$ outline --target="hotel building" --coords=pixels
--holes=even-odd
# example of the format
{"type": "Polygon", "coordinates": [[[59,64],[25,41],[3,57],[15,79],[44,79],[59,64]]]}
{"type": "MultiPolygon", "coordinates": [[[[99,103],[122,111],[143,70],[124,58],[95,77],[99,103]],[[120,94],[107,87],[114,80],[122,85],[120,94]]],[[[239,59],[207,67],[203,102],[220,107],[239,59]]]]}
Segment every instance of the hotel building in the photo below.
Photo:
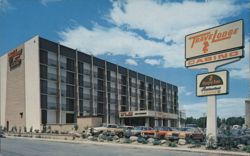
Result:
{"type": "Polygon", "coordinates": [[[173,127],[177,126],[178,120],[178,87],[168,83],[123,67],[76,50],[45,39],[38,36],[36,36],[29,40],[0,57],[0,124],[5,127],[20,126],[32,127],[35,129],[40,129],[41,125],[58,124],[72,124],[76,123],[78,118],[91,117],[101,117],[103,123],[111,123],[131,125],[160,126],[169,126],[173,127]]]}

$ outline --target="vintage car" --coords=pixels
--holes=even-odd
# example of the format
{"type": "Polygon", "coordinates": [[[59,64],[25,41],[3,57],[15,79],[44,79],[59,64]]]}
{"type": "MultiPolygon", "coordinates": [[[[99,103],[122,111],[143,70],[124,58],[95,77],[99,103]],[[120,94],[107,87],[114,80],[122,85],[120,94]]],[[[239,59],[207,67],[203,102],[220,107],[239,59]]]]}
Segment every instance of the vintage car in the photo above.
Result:
{"type": "Polygon", "coordinates": [[[120,127],[119,125],[113,124],[106,124],[108,125],[104,125],[100,127],[89,128],[88,131],[89,134],[93,135],[97,135],[104,132],[110,132],[114,134],[115,135],[120,136],[118,137],[123,137],[124,133],[124,128],[120,127]]]}
{"type": "Polygon", "coordinates": [[[149,127],[141,126],[138,126],[134,127],[132,130],[131,128],[131,132],[130,130],[132,136],[137,136],[141,135],[141,132],[144,131],[149,130],[153,130],[153,128],[149,127]]]}
{"type": "Polygon", "coordinates": [[[172,134],[172,129],[168,127],[156,127],[152,130],[146,130],[141,132],[141,135],[146,138],[153,138],[162,139],[166,137],[167,136],[171,136],[172,134]]]}
{"type": "Polygon", "coordinates": [[[230,130],[219,129],[217,135],[217,140],[219,145],[222,145],[226,143],[234,142],[238,144],[241,144],[250,145],[250,135],[245,132],[244,130],[240,129],[235,129],[233,128],[230,130]]]}
{"type": "Polygon", "coordinates": [[[205,135],[204,134],[199,128],[190,127],[186,127],[184,128],[180,128],[179,133],[179,139],[183,139],[188,140],[188,139],[197,140],[203,141],[205,139],[205,135]]]}

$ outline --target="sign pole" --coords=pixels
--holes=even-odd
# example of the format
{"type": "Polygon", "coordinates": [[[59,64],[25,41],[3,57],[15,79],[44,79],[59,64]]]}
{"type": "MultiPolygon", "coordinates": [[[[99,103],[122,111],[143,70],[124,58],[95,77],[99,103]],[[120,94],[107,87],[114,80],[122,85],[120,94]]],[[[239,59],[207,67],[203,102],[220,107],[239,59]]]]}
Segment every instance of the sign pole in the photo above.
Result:
{"type": "MultiPolygon", "coordinates": [[[[208,96],[207,99],[207,128],[206,135],[208,138],[209,140],[210,138],[214,139],[216,145],[217,141],[217,100],[216,95],[211,95],[213,96],[208,96]]],[[[212,66],[208,66],[208,72],[215,72],[216,70],[216,65],[210,65],[212,66]]]]}
{"type": "Polygon", "coordinates": [[[217,105],[216,96],[214,95],[212,96],[208,96],[207,99],[208,103],[207,104],[207,129],[206,134],[208,137],[208,139],[213,138],[215,141],[216,143],[217,139],[217,105]]]}

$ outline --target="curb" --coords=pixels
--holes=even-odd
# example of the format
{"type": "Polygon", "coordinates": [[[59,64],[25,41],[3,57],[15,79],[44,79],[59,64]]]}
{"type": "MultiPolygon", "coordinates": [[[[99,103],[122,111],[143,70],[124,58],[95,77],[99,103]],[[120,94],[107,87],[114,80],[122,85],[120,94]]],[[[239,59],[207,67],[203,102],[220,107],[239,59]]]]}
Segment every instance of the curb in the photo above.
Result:
{"type": "Polygon", "coordinates": [[[217,150],[207,150],[199,149],[181,148],[166,147],[160,146],[153,146],[136,144],[123,144],[117,143],[101,142],[97,142],[85,140],[65,140],[53,139],[35,138],[21,137],[7,136],[6,138],[14,139],[18,139],[35,140],[52,142],[67,143],[80,144],[99,145],[111,146],[122,147],[135,148],[140,149],[138,148],[147,149],[153,149],[166,150],[184,152],[190,152],[199,153],[216,154],[220,155],[241,156],[250,156],[250,153],[237,152],[233,152],[217,150]]]}

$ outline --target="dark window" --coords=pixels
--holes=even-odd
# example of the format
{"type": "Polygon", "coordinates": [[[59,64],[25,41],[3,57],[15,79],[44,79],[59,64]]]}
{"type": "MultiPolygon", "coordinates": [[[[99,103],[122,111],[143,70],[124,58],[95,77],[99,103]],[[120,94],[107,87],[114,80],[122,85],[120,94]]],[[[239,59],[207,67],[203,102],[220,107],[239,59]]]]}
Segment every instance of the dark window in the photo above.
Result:
{"type": "Polygon", "coordinates": [[[140,82],[140,89],[146,90],[145,89],[145,83],[141,81],[140,82]]]}
{"type": "Polygon", "coordinates": [[[154,110],[154,107],[152,102],[150,100],[148,103],[148,109],[150,110],[154,110]]]}
{"type": "Polygon", "coordinates": [[[67,58],[67,70],[74,71],[75,71],[75,65],[74,60],[67,58]]]}
{"type": "Polygon", "coordinates": [[[165,95],[166,93],[166,88],[163,88],[162,90],[162,94],[165,95]]]}
{"type": "Polygon", "coordinates": [[[41,114],[42,118],[42,124],[47,124],[47,111],[46,110],[42,110],[41,114]]]}
{"type": "Polygon", "coordinates": [[[67,72],[67,78],[66,76],[67,81],[66,79],[67,83],[72,84],[74,84],[75,78],[75,74],[71,72],[67,72]]]}
{"type": "Polygon", "coordinates": [[[98,90],[104,90],[104,81],[102,80],[98,80],[98,90]]]}
{"type": "Polygon", "coordinates": [[[152,90],[152,84],[148,84],[148,91],[152,92],[153,88],[152,90]]]}
{"type": "Polygon", "coordinates": [[[75,93],[74,88],[74,86],[67,85],[66,90],[67,97],[72,97],[73,98],[75,94],[73,93],[75,93]]]}
{"type": "Polygon", "coordinates": [[[40,55],[39,53],[40,57],[40,63],[44,64],[48,64],[48,52],[41,50],[40,51],[40,55]]]}
{"type": "Polygon", "coordinates": [[[69,111],[74,111],[74,99],[68,99],[67,97],[66,102],[66,110],[69,111]]]}
{"type": "Polygon", "coordinates": [[[111,76],[110,71],[107,71],[107,81],[110,81],[111,80],[111,76]]]}
{"type": "Polygon", "coordinates": [[[79,99],[83,99],[83,88],[79,88],[79,99]]]}
{"type": "Polygon", "coordinates": [[[121,99],[121,105],[127,105],[127,101],[126,96],[122,96],[121,99]]]}
{"type": "Polygon", "coordinates": [[[66,117],[66,123],[74,123],[74,114],[68,114],[67,112],[66,117]]]}
{"type": "Polygon", "coordinates": [[[127,111],[126,108],[126,106],[121,106],[121,112],[126,111],[127,111]]]}
{"type": "Polygon", "coordinates": [[[40,80],[40,87],[41,93],[43,93],[47,94],[47,88],[48,90],[47,85],[47,81],[45,80],[40,80]]]}
{"type": "Polygon", "coordinates": [[[48,71],[47,70],[47,66],[41,65],[40,66],[40,77],[44,79],[47,79],[48,71]]]}
{"type": "Polygon", "coordinates": [[[42,109],[46,109],[47,107],[47,95],[41,95],[41,107],[42,109]]]}
{"type": "Polygon", "coordinates": [[[146,109],[145,105],[145,101],[144,100],[140,100],[140,110],[145,110],[146,109]]]}
{"type": "Polygon", "coordinates": [[[122,74],[121,80],[123,85],[127,85],[127,77],[123,75],[122,74]]]}
{"type": "Polygon", "coordinates": [[[98,68],[98,78],[103,79],[104,79],[104,69],[100,68],[98,68]]]}
{"type": "Polygon", "coordinates": [[[127,87],[126,86],[122,86],[121,93],[123,95],[127,95],[127,87]]]}
{"type": "Polygon", "coordinates": [[[81,74],[83,74],[84,68],[83,67],[83,63],[82,62],[78,62],[78,72],[81,74]]]}
{"type": "Polygon", "coordinates": [[[143,99],[145,98],[145,94],[144,91],[140,91],[140,98],[143,99]]]}
{"type": "Polygon", "coordinates": [[[79,86],[83,86],[83,75],[78,75],[78,78],[79,86]]]}
{"type": "Polygon", "coordinates": [[[97,98],[99,102],[103,102],[104,100],[104,93],[102,92],[98,92],[97,94],[97,98]]]}
{"type": "Polygon", "coordinates": [[[107,82],[107,89],[109,93],[111,90],[110,82],[107,82]]]}
{"type": "Polygon", "coordinates": [[[97,106],[97,114],[102,115],[103,113],[103,103],[98,103],[97,106]]]}
{"type": "Polygon", "coordinates": [[[153,94],[152,93],[148,93],[148,100],[151,101],[153,100],[153,94]]]}
{"type": "Polygon", "coordinates": [[[83,111],[83,100],[79,100],[79,105],[80,113],[84,112],[83,111]]]}

